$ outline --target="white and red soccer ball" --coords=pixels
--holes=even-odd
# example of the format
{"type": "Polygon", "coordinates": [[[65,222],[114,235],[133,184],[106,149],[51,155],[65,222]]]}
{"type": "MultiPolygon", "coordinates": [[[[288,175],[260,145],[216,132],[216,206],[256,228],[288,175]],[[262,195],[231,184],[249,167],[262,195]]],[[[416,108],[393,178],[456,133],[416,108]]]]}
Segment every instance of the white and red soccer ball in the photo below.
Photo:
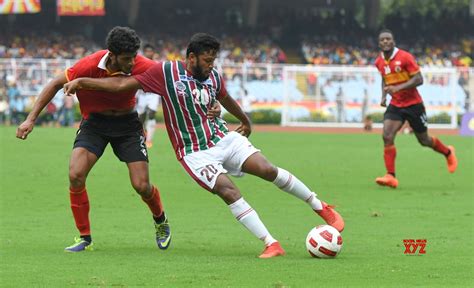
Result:
{"type": "Polygon", "coordinates": [[[306,246],[307,250],[311,256],[318,258],[333,258],[337,256],[340,252],[342,247],[343,240],[341,235],[334,227],[327,225],[319,225],[311,230],[308,235],[306,239],[306,246]]]}

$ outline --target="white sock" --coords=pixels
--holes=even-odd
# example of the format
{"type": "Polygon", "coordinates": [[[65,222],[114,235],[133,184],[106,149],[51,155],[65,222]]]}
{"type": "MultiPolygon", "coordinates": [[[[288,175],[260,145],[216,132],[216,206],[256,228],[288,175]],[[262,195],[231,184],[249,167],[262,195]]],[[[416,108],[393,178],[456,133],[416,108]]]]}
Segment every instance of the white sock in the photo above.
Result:
{"type": "Polygon", "coordinates": [[[147,139],[148,142],[152,142],[154,133],[155,131],[156,125],[156,121],[155,119],[151,119],[146,121],[147,139]]]}
{"type": "Polygon", "coordinates": [[[263,223],[260,219],[258,215],[248,203],[242,197],[240,199],[229,205],[228,205],[232,213],[237,220],[242,224],[253,234],[258,238],[264,242],[266,246],[268,246],[277,241],[272,237],[263,223]]]}
{"type": "Polygon", "coordinates": [[[313,192],[303,183],[300,180],[284,169],[280,168],[276,168],[278,169],[278,174],[276,178],[273,183],[282,190],[288,193],[293,195],[309,204],[313,210],[322,210],[322,204],[320,200],[316,197],[317,195],[313,192]]]}

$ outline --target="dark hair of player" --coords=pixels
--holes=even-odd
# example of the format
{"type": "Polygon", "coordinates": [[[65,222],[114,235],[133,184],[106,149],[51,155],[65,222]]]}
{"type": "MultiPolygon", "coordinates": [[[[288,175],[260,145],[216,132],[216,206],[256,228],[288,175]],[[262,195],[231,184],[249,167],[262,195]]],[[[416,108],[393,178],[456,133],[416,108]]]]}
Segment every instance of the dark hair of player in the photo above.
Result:
{"type": "Polygon", "coordinates": [[[382,33],[389,33],[393,36],[391,37],[394,38],[394,35],[392,31],[388,29],[385,28],[381,30],[378,35],[380,36],[382,33]]]}
{"type": "Polygon", "coordinates": [[[128,27],[124,27],[116,26],[108,34],[106,40],[106,46],[109,51],[116,55],[119,55],[123,53],[133,53],[137,52],[140,47],[140,40],[138,36],[134,30],[128,27]]]}
{"type": "Polygon", "coordinates": [[[204,52],[208,52],[213,51],[218,52],[220,48],[220,44],[218,40],[213,36],[205,33],[197,33],[192,36],[187,48],[186,55],[187,58],[192,51],[196,56],[198,56],[204,52]]]}

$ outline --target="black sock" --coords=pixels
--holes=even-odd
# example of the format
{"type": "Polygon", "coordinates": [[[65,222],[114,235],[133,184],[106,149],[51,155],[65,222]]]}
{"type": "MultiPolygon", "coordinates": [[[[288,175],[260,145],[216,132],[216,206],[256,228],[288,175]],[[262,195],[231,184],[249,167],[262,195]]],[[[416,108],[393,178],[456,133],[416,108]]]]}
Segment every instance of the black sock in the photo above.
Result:
{"type": "Polygon", "coordinates": [[[160,215],[162,216],[157,217],[153,216],[153,218],[156,224],[160,224],[164,222],[166,220],[166,216],[164,212],[160,215]]]}
{"type": "Polygon", "coordinates": [[[92,240],[91,235],[81,235],[80,238],[81,238],[89,243],[92,243],[92,240]]]}

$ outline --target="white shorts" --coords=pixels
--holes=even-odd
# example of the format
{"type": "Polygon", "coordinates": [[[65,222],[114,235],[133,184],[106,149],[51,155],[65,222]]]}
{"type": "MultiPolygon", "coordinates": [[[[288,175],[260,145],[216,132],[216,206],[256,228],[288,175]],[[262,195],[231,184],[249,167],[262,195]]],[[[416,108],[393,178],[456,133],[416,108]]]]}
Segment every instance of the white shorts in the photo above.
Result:
{"type": "Polygon", "coordinates": [[[138,90],[136,94],[137,100],[136,109],[139,115],[145,113],[147,107],[153,111],[157,111],[159,103],[159,95],[152,93],[147,93],[140,89],[141,90],[138,90]]]}
{"type": "Polygon", "coordinates": [[[244,175],[244,174],[241,170],[243,164],[249,156],[261,150],[254,147],[247,138],[234,131],[233,131],[228,134],[213,147],[209,149],[192,153],[184,156],[181,162],[185,169],[195,181],[207,190],[211,191],[215,185],[217,176],[223,173],[228,173],[233,176],[240,177],[244,175]]]}

